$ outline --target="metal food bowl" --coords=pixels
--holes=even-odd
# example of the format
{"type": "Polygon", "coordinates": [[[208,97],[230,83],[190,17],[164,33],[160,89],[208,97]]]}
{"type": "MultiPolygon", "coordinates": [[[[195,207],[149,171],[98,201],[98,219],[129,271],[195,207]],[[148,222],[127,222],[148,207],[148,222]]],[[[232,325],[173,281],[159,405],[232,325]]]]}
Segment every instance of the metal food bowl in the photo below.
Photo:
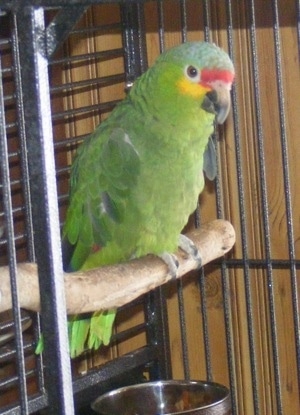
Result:
{"type": "Polygon", "coordinates": [[[198,415],[231,415],[231,403],[229,391],[226,387],[216,383],[210,382],[186,381],[172,380],[170,381],[161,381],[139,384],[121,388],[102,395],[93,402],[92,407],[94,411],[102,415],[160,415],[164,414],[171,415],[179,414],[198,415]]]}

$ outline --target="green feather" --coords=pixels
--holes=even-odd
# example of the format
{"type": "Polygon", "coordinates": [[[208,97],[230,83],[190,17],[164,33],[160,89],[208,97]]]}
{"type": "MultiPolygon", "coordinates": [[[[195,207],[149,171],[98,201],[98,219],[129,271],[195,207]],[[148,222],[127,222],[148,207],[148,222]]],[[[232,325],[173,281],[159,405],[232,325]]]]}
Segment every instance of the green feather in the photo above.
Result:
{"type": "Polygon", "coordinates": [[[44,349],[44,338],[43,334],[41,334],[38,341],[37,345],[35,349],[35,352],[37,355],[41,353],[44,349]]]}
{"type": "Polygon", "coordinates": [[[86,349],[86,341],[90,328],[90,318],[85,318],[77,319],[75,315],[75,317],[69,319],[68,327],[69,339],[70,354],[71,358],[78,356],[83,353],[86,349]]]}

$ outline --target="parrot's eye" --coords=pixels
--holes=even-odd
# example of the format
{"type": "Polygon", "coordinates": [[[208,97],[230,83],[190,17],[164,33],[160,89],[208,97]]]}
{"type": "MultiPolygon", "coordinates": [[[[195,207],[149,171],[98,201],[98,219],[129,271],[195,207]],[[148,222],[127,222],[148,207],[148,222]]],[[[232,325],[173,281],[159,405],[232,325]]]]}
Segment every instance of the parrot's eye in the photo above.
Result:
{"type": "Polygon", "coordinates": [[[194,79],[198,77],[199,73],[198,69],[191,65],[187,67],[186,72],[187,76],[192,79],[194,79]]]}

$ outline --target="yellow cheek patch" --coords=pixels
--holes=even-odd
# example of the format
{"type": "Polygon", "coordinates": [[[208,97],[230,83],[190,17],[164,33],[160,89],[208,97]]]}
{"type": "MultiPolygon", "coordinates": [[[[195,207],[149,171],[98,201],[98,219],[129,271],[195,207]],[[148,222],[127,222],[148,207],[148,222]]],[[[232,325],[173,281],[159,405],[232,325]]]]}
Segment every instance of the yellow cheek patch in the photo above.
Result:
{"type": "Polygon", "coordinates": [[[208,87],[206,87],[197,83],[193,83],[184,77],[180,79],[180,80],[177,84],[179,90],[182,94],[191,96],[191,97],[195,98],[199,98],[204,95],[209,91],[212,89],[208,87]]]}

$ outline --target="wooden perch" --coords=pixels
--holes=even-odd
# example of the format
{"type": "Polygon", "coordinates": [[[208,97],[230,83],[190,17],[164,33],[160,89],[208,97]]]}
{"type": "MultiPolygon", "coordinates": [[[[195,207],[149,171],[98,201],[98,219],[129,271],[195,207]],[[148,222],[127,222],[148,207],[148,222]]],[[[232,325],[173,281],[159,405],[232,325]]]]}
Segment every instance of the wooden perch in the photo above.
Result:
{"type": "MultiPolygon", "coordinates": [[[[67,314],[75,314],[123,306],[145,293],[163,284],[172,279],[164,262],[157,257],[150,255],[145,257],[110,266],[105,266],[89,271],[64,274],[67,314]]],[[[222,220],[215,220],[187,234],[198,248],[202,259],[202,265],[206,264],[228,252],[232,247],[235,241],[235,231],[229,222],[222,220]]],[[[28,310],[39,311],[40,307],[40,299],[37,267],[36,263],[20,263],[17,267],[18,286],[20,307],[28,310]]],[[[0,268],[0,312],[12,309],[9,268],[5,266],[0,268]]],[[[197,263],[180,250],[177,254],[179,262],[178,278],[197,267],[197,263]]]]}

